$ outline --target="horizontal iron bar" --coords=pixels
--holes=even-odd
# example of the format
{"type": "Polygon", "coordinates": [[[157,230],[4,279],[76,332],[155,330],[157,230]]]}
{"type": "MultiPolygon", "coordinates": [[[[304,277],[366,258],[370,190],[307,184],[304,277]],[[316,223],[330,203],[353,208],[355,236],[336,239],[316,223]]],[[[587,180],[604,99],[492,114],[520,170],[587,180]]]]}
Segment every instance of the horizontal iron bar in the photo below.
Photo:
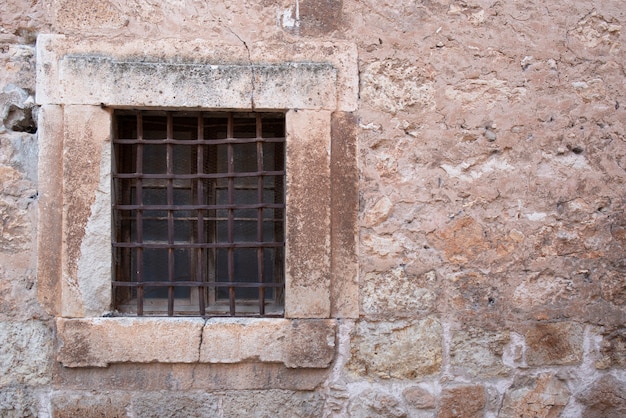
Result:
{"type": "Polygon", "coordinates": [[[260,203],[258,204],[234,204],[212,205],[123,205],[113,204],[112,206],[114,210],[141,210],[145,211],[152,210],[156,211],[161,210],[181,211],[200,210],[224,210],[231,209],[235,210],[256,209],[264,208],[279,209],[285,209],[285,204],[278,203],[276,204],[268,203],[260,203]]]}
{"type": "Polygon", "coordinates": [[[242,144],[262,142],[263,143],[285,143],[285,137],[271,138],[258,138],[236,138],[214,139],[199,139],[189,140],[165,139],[114,139],[113,144],[132,144],[159,145],[163,144],[186,145],[211,145],[234,144],[242,144]]]}
{"type": "Polygon", "coordinates": [[[159,249],[170,249],[168,248],[177,249],[212,248],[276,248],[285,246],[285,242],[245,242],[223,243],[175,243],[171,244],[167,243],[160,243],[116,242],[112,242],[112,246],[115,248],[136,248],[159,249]]]}
{"type": "Polygon", "coordinates": [[[270,177],[273,176],[284,176],[285,172],[284,170],[282,171],[264,171],[254,172],[212,173],[182,174],[157,174],[135,173],[114,173],[112,178],[129,179],[175,179],[173,180],[182,179],[209,179],[232,178],[261,177],[260,176],[270,177]]]}
{"type": "Polygon", "coordinates": [[[138,282],[116,281],[111,282],[114,286],[125,287],[223,287],[246,288],[280,288],[284,287],[284,283],[269,283],[247,282],[205,282],[183,281],[146,281],[138,282]]]}

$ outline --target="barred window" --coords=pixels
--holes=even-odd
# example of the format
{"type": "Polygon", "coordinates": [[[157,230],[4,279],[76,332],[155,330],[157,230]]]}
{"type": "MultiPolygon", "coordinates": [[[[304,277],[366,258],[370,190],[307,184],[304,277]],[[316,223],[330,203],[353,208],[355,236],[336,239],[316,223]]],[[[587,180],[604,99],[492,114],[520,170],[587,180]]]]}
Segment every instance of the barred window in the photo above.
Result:
{"type": "Polygon", "coordinates": [[[115,307],[119,312],[140,315],[259,316],[283,316],[284,295],[285,197],[285,116],[281,113],[243,112],[192,112],[137,110],[118,110],[114,112],[112,173],[113,189],[113,294],[115,307]]]}

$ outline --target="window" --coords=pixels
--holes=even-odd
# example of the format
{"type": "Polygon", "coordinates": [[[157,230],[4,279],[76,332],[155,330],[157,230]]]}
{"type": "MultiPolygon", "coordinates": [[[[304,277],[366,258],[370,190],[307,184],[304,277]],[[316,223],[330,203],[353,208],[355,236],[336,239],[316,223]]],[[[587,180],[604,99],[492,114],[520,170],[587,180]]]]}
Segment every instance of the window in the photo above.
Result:
{"type": "Polygon", "coordinates": [[[254,363],[276,363],[274,379],[284,379],[283,368],[327,368],[333,359],[338,318],[358,318],[358,268],[356,255],[358,179],[356,150],[358,79],[356,46],[345,42],[301,42],[296,49],[292,44],[260,42],[250,49],[208,40],[152,40],[148,56],[144,40],[115,41],[42,34],[37,41],[37,102],[39,106],[39,150],[38,297],[42,306],[56,319],[57,358],[65,367],[102,367],[116,363],[239,363],[249,383],[261,378],[254,363]],[[111,315],[116,308],[123,315],[111,315]]]}
{"type": "Polygon", "coordinates": [[[113,286],[115,307],[122,312],[133,312],[137,314],[177,315],[282,316],[284,288],[285,152],[285,130],[284,113],[254,113],[134,111],[116,111],[114,116],[113,161],[113,241],[114,273],[113,286]]]}

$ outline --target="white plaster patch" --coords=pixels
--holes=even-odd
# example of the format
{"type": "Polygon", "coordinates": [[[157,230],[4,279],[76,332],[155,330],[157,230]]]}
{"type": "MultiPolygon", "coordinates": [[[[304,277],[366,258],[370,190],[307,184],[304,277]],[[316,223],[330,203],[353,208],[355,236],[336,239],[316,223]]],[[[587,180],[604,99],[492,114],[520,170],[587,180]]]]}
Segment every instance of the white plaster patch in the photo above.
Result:
{"type": "Polygon", "coordinates": [[[532,212],[534,213],[526,214],[527,219],[531,221],[541,221],[545,219],[547,215],[546,213],[540,212],[532,212]]]}

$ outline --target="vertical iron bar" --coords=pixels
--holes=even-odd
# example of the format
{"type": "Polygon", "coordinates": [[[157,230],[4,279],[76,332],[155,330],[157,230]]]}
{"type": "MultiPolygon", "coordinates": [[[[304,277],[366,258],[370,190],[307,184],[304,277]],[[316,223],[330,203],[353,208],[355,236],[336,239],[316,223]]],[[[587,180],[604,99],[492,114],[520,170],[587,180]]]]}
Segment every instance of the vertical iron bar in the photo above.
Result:
{"type": "MultiPolygon", "coordinates": [[[[172,206],[174,205],[173,192],[173,179],[169,177],[167,184],[167,203],[168,207],[167,216],[168,225],[167,229],[168,237],[168,281],[173,284],[175,271],[174,268],[174,250],[173,246],[174,240],[174,222],[172,206]]],[[[166,173],[170,176],[173,172],[173,149],[172,144],[168,142],[166,146],[166,173]]],[[[174,288],[172,284],[168,288],[168,316],[173,316],[174,300],[174,288]]],[[[171,112],[167,112],[167,139],[169,140],[173,139],[173,117],[171,112]]]]}
{"type": "MultiPolygon", "coordinates": [[[[228,246],[228,279],[232,284],[235,280],[234,251],[234,247],[232,244],[234,243],[234,211],[231,206],[228,210],[228,219],[227,223],[228,233],[228,243],[232,245],[228,246]]],[[[234,178],[232,175],[234,172],[234,152],[232,143],[228,143],[227,148],[227,170],[229,175],[228,180],[228,205],[234,205],[234,178]]],[[[229,286],[229,307],[231,317],[235,315],[235,286],[229,286]]],[[[228,117],[227,134],[227,138],[232,139],[234,132],[234,125],[233,114],[229,113],[228,117]]]]}
{"type": "MultiPolygon", "coordinates": [[[[141,141],[143,140],[143,115],[140,110],[136,115],[137,129],[137,138],[139,141],[136,148],[136,174],[138,174],[136,181],[136,200],[139,207],[143,206],[142,190],[143,160],[143,145],[141,141]]],[[[136,250],[137,286],[136,290],[137,296],[137,315],[142,317],[143,313],[144,294],[143,279],[143,246],[138,246],[136,250]]],[[[136,209],[136,230],[138,243],[143,243],[143,209],[136,209]]]]}
{"type": "MultiPolygon", "coordinates": [[[[204,263],[203,256],[204,249],[198,246],[196,258],[196,276],[195,280],[199,282],[203,282],[203,267],[204,263]]],[[[203,221],[204,210],[197,210],[197,239],[198,243],[205,243],[203,221]]],[[[204,149],[204,145],[197,144],[196,147],[197,162],[196,160],[196,173],[203,173],[204,149]]],[[[196,179],[197,193],[197,201],[194,203],[199,205],[204,204],[204,179],[196,179]]],[[[198,285],[199,314],[204,315],[206,310],[205,303],[205,288],[198,285]]],[[[197,138],[199,141],[204,139],[204,130],[203,117],[200,111],[197,118],[197,138]]]]}
{"type": "MultiPolygon", "coordinates": [[[[258,140],[256,143],[257,153],[257,171],[261,173],[264,169],[263,162],[263,143],[260,139],[262,138],[262,120],[260,114],[256,114],[256,136],[258,140]]],[[[257,257],[258,279],[259,283],[264,283],[264,251],[263,247],[257,247],[257,257]]],[[[259,207],[257,211],[257,242],[263,242],[263,208],[259,207]]],[[[258,294],[259,314],[264,317],[265,313],[265,287],[260,286],[258,290],[258,294]]],[[[262,204],[264,200],[263,191],[263,183],[264,179],[262,175],[257,176],[257,203],[262,204]]]]}

